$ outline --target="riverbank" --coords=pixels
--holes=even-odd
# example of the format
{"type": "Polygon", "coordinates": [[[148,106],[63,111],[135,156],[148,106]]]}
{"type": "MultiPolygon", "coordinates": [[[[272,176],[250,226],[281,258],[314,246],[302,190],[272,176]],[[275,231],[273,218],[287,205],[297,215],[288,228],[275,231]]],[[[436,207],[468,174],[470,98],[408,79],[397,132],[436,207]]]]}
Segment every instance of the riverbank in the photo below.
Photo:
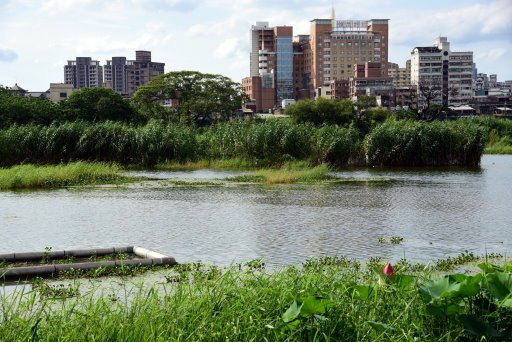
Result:
{"type": "MultiPolygon", "coordinates": [[[[23,291],[0,297],[0,304],[3,309],[0,325],[0,340],[28,340],[33,339],[86,341],[93,337],[98,340],[186,340],[203,341],[232,339],[239,340],[299,340],[392,341],[417,339],[423,341],[456,340],[480,340],[482,336],[510,336],[512,317],[510,298],[512,279],[510,262],[499,267],[480,260],[480,272],[469,275],[458,274],[442,275],[430,267],[400,261],[391,268],[378,259],[370,259],[365,265],[345,258],[308,259],[301,267],[293,266],[268,272],[260,259],[223,269],[199,264],[184,264],[165,271],[162,281],[146,286],[129,286],[126,279],[109,288],[99,289],[82,288],[78,283],[56,285],[38,280],[32,286],[33,291],[23,291]]],[[[471,255],[467,254],[460,261],[477,261],[471,255]]],[[[452,267],[456,264],[453,258],[449,263],[452,267]]],[[[447,265],[446,261],[434,265],[447,265]]]]}

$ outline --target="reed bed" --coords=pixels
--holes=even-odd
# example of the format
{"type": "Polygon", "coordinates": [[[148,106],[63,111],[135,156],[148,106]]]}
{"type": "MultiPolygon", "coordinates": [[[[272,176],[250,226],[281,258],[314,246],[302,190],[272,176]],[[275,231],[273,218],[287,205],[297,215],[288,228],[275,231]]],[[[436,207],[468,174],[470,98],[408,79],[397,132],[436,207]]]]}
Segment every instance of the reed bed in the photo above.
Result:
{"type": "Polygon", "coordinates": [[[456,341],[508,340],[512,331],[512,309],[507,299],[511,291],[511,266],[500,267],[486,263],[480,264],[482,272],[472,275],[456,274],[442,275],[428,271],[426,266],[409,264],[403,261],[391,267],[373,259],[366,267],[346,258],[310,259],[300,267],[293,266],[267,273],[261,260],[257,260],[223,270],[216,267],[196,264],[179,265],[165,275],[165,281],[148,286],[133,287],[124,283],[104,289],[100,294],[94,290],[37,283],[31,291],[26,290],[0,297],[0,341],[48,340],[55,341],[206,341],[219,340],[264,341],[456,341]]]}
{"type": "Polygon", "coordinates": [[[469,120],[461,120],[450,122],[430,122],[399,120],[389,120],[373,129],[366,137],[364,144],[367,166],[374,166],[478,166],[487,141],[487,131],[476,123],[469,120]]]}
{"type": "Polygon", "coordinates": [[[303,160],[316,164],[326,163],[334,167],[357,165],[380,166],[421,166],[460,165],[469,166],[478,165],[487,138],[486,129],[477,121],[461,120],[454,122],[424,122],[388,120],[377,126],[363,139],[361,133],[357,128],[328,125],[317,127],[310,124],[296,124],[289,120],[266,120],[265,122],[247,121],[236,121],[218,124],[202,129],[187,126],[153,121],[143,126],[138,126],[115,122],[88,123],[84,122],[71,122],[46,126],[31,125],[10,127],[0,131],[0,168],[22,164],[55,164],[79,161],[117,163],[121,165],[136,165],[144,167],[177,168],[179,164],[193,168],[201,165],[224,164],[223,168],[248,166],[255,167],[278,167],[289,161],[303,160]]]}

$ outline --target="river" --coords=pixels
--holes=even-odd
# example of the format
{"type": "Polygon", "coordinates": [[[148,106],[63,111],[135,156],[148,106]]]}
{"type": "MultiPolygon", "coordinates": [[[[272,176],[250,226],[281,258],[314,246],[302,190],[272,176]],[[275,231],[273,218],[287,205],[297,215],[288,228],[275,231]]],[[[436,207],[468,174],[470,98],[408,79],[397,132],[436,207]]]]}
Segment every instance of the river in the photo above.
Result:
{"type": "MultiPolygon", "coordinates": [[[[0,253],[43,250],[47,247],[59,249],[140,245],[175,257],[178,262],[199,261],[221,265],[261,258],[271,265],[299,264],[312,256],[345,256],[362,260],[376,255],[392,262],[402,258],[414,261],[427,261],[456,255],[466,250],[480,254],[491,252],[512,255],[512,156],[486,156],[482,158],[481,168],[421,169],[353,169],[334,173],[340,178],[380,178],[394,181],[389,183],[307,184],[264,186],[260,185],[196,186],[161,187],[77,188],[24,192],[0,191],[0,253]],[[404,240],[401,244],[380,243],[379,237],[403,236],[404,240]]],[[[234,173],[204,170],[188,172],[139,173],[159,178],[202,179],[224,178],[234,173]]]]}

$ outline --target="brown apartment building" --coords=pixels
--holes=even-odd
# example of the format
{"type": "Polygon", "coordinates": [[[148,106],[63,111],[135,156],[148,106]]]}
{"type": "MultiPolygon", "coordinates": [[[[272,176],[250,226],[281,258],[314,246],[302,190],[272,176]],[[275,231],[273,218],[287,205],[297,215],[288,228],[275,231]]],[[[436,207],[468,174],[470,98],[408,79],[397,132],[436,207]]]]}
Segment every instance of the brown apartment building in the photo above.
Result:
{"type": "Polygon", "coordinates": [[[251,38],[250,77],[243,80],[244,89],[249,97],[254,100],[258,111],[266,111],[270,108],[280,106],[282,99],[293,99],[312,98],[319,95],[322,87],[331,88],[334,82],[336,97],[346,96],[348,79],[354,75],[354,69],[357,64],[378,63],[381,77],[388,78],[388,19],[352,20],[335,20],[334,10],[331,19],[313,19],[311,23],[309,35],[298,35],[292,38],[293,28],[288,26],[270,27],[267,22],[259,22],[251,28],[251,38]],[[271,106],[271,101],[269,88],[273,88],[274,98],[271,106]]]}

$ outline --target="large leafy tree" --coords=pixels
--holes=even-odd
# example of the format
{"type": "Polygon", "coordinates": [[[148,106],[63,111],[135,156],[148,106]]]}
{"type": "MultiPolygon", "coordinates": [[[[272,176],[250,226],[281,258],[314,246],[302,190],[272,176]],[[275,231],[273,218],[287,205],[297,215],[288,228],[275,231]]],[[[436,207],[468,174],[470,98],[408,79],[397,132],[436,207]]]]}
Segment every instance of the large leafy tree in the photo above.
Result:
{"type": "Polygon", "coordinates": [[[35,98],[27,96],[23,96],[0,87],[0,128],[15,124],[27,124],[32,123],[45,125],[59,119],[60,113],[59,107],[46,99],[35,98]]]}
{"type": "Polygon", "coordinates": [[[138,116],[128,101],[124,100],[120,95],[111,89],[103,88],[85,88],[74,92],[64,101],[60,103],[65,120],[80,120],[97,122],[107,120],[118,121],[138,121],[138,116]]]}
{"type": "Polygon", "coordinates": [[[291,116],[293,120],[299,123],[312,123],[318,126],[324,124],[335,124],[344,125],[350,123],[354,117],[354,108],[352,101],[348,99],[338,100],[332,100],[323,98],[319,98],[315,100],[301,100],[288,106],[285,111],[286,114],[291,116]]]}
{"type": "Polygon", "coordinates": [[[177,71],[167,73],[157,77],[138,89],[132,101],[136,108],[146,117],[192,123],[208,122],[214,120],[224,120],[230,118],[236,109],[240,108],[245,96],[242,90],[241,85],[222,75],[201,73],[196,71],[177,71]]]}

